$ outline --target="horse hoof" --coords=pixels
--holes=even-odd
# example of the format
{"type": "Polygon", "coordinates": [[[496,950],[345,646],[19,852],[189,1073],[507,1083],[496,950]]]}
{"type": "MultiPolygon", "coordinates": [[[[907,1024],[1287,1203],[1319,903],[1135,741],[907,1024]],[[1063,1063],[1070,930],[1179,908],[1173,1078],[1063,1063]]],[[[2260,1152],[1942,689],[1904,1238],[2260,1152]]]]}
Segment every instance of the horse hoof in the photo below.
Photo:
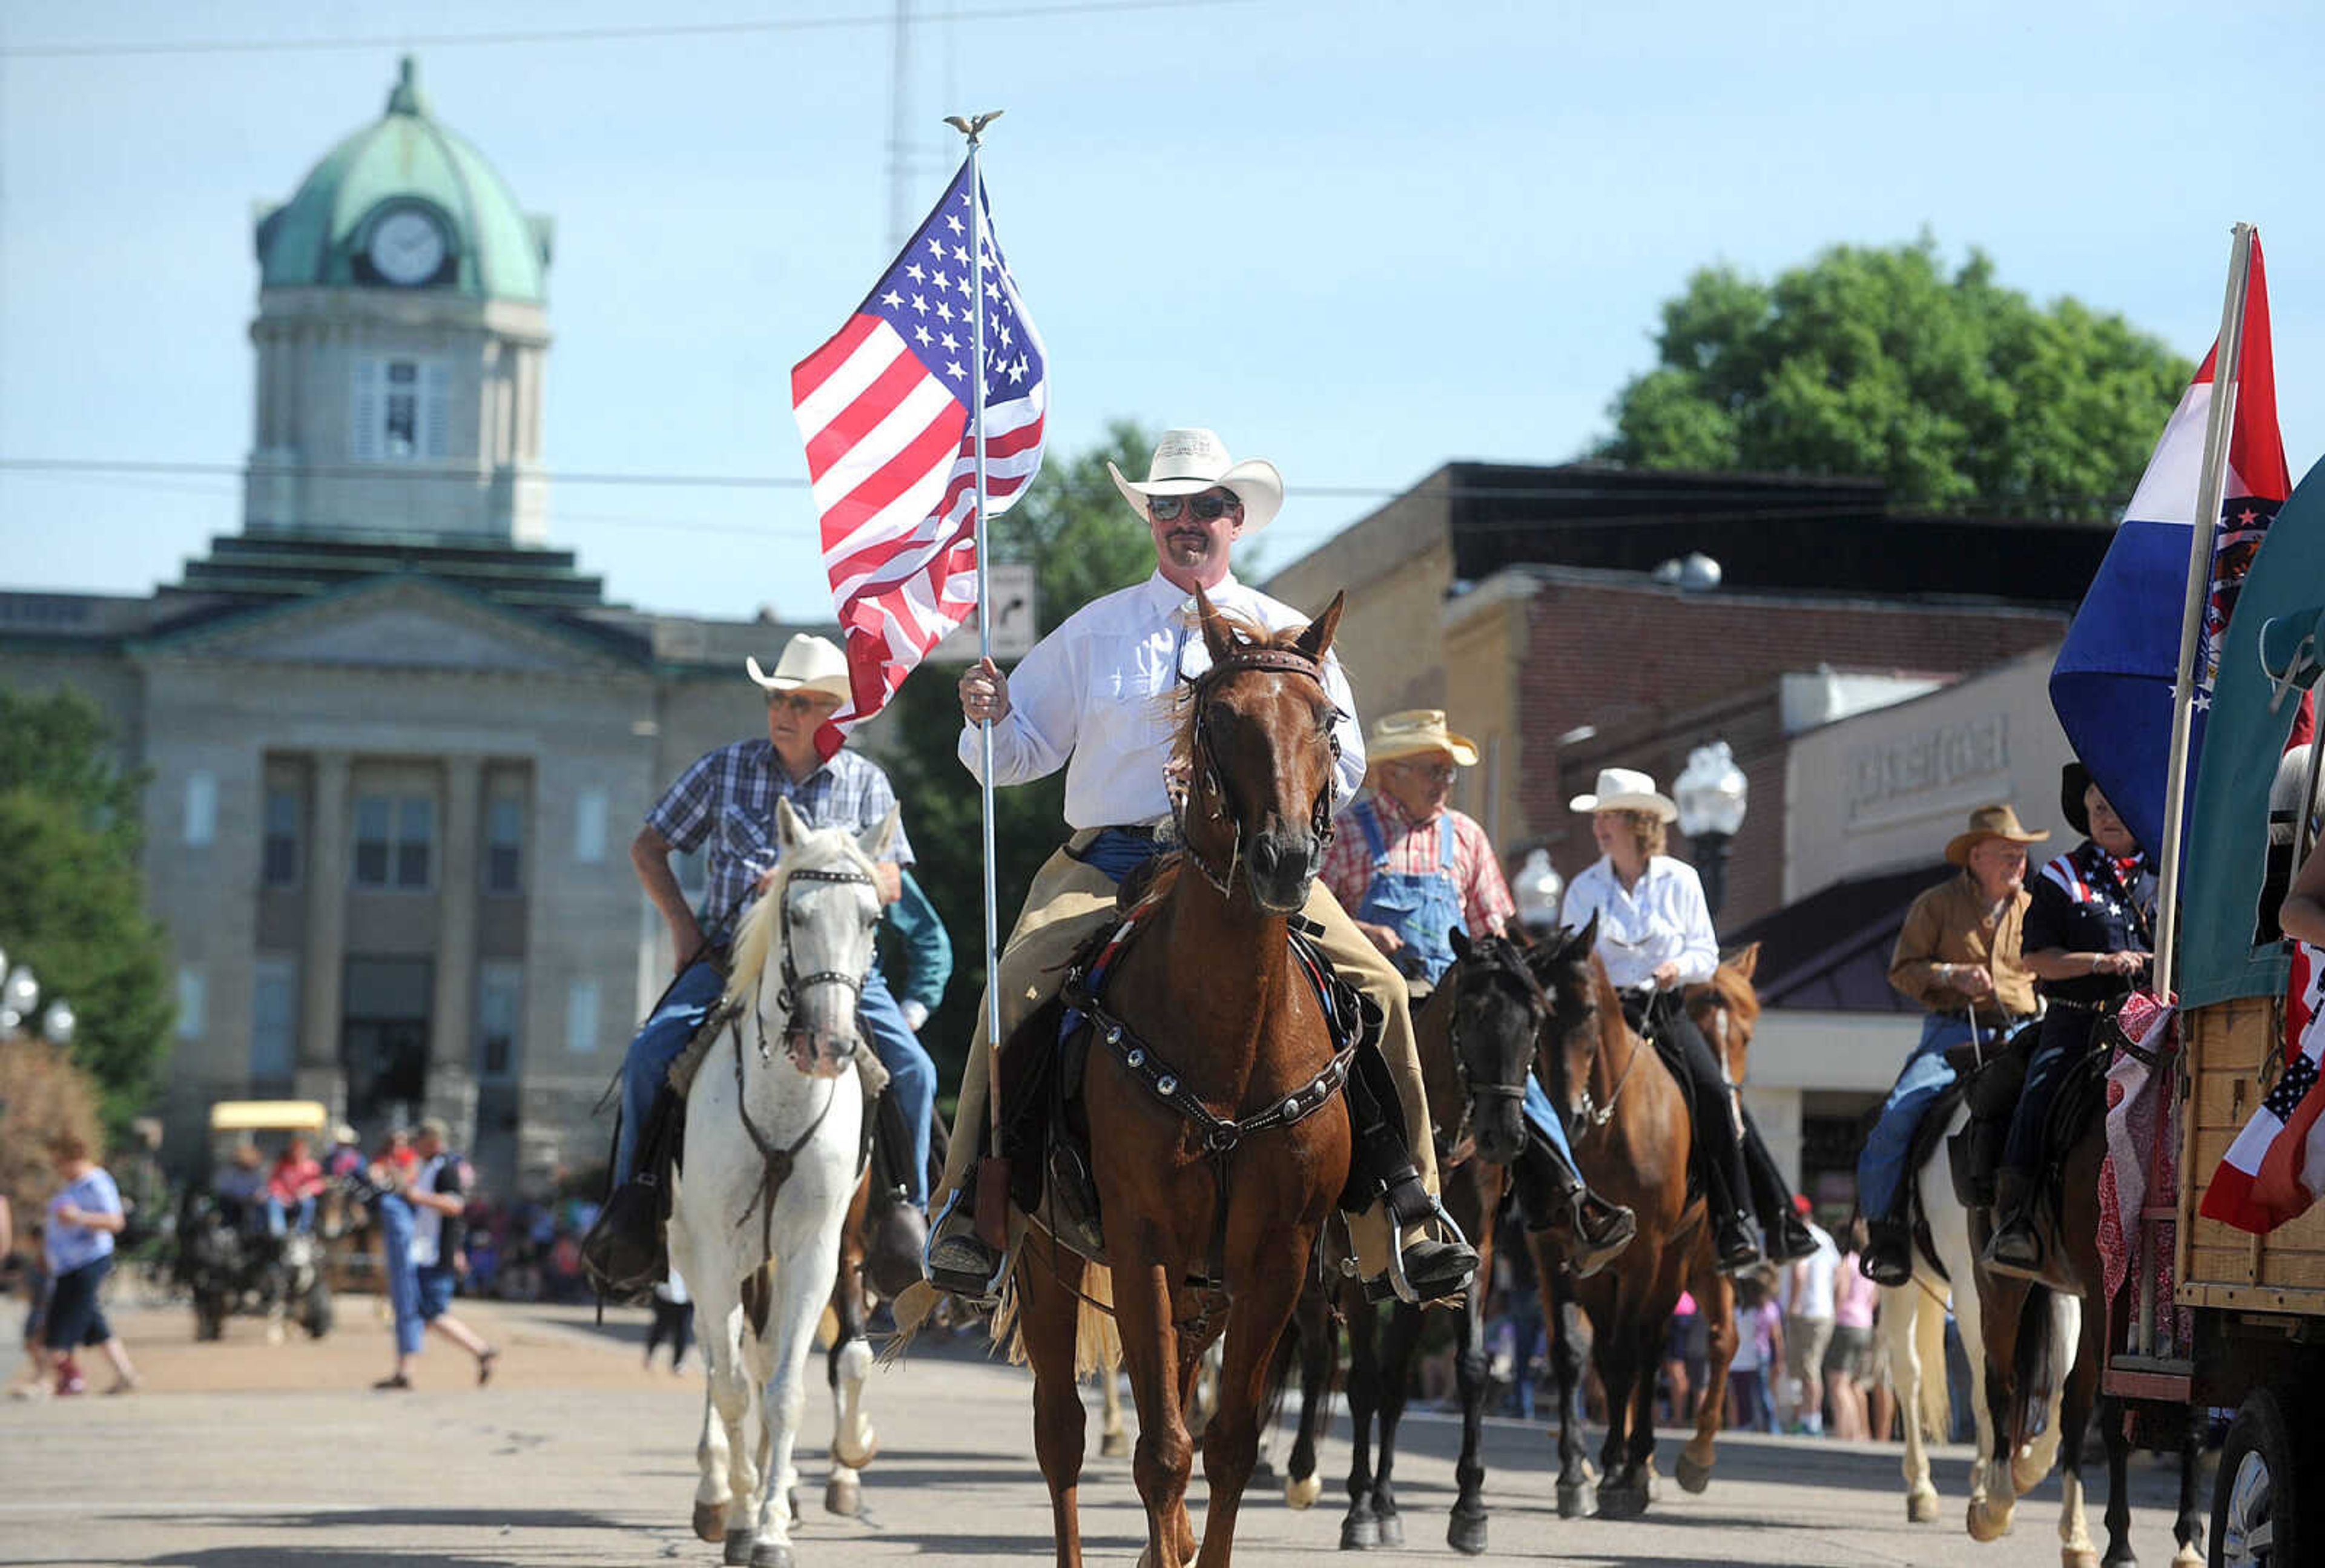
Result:
{"type": "Polygon", "coordinates": [[[1586,1512],[1584,1498],[1587,1489],[1586,1483],[1570,1483],[1562,1481],[1557,1485],[1557,1512],[1561,1518],[1570,1519],[1583,1517],[1586,1512]]]}
{"type": "Polygon", "coordinates": [[[2171,1568],[2205,1568],[2206,1560],[2204,1553],[2196,1544],[2191,1543],[2181,1543],[2172,1562],[2171,1568]]]}
{"type": "Polygon", "coordinates": [[[1451,1516],[1447,1535],[1448,1545],[1459,1553],[1468,1555],[1477,1555],[1486,1552],[1487,1545],[1487,1517],[1482,1509],[1472,1515],[1456,1510],[1451,1516]]]}
{"type": "Polygon", "coordinates": [[[1647,1510],[1649,1502],[1646,1487],[1642,1484],[1627,1486],[1607,1484],[1598,1489],[1598,1514],[1603,1519],[1635,1519],[1644,1517],[1647,1510]]]}
{"type": "Polygon", "coordinates": [[[2095,1545],[2080,1548],[2061,1546],[2061,1568],[2100,1568],[2099,1554],[2095,1545]]]}
{"type": "Polygon", "coordinates": [[[1976,1500],[1969,1505],[1967,1522],[1968,1532],[1975,1541],[1984,1544],[1997,1540],[2009,1533],[2013,1524],[2012,1508],[1994,1507],[1989,1500],[1976,1500]]]}
{"type": "Polygon", "coordinates": [[[725,1505],[698,1501],[693,1506],[692,1528],[699,1540],[713,1545],[722,1544],[725,1538],[725,1505]]]}
{"type": "Polygon", "coordinates": [[[1401,1548],[1404,1543],[1401,1514],[1392,1513],[1382,1515],[1378,1520],[1378,1542],[1381,1546],[1391,1548],[1401,1548]]]}
{"type": "Polygon", "coordinates": [[[828,1480],[823,1504],[828,1513],[846,1517],[855,1517],[860,1509],[860,1484],[854,1474],[835,1474],[828,1480]]]}
{"type": "Polygon", "coordinates": [[[795,1556],[789,1545],[770,1543],[753,1547],[748,1558],[748,1568],[795,1568],[795,1556]]]}
{"type": "Polygon", "coordinates": [[[1935,1523],[1941,1516],[1941,1498],[1933,1487],[1923,1486],[1910,1491],[1907,1500],[1907,1517],[1910,1523],[1935,1523]]]}
{"type": "Polygon", "coordinates": [[[1304,1511],[1311,1507],[1320,1499],[1322,1489],[1321,1474],[1311,1474],[1308,1477],[1287,1479],[1284,1490],[1285,1501],[1290,1508],[1298,1511],[1304,1511]]]}
{"type": "Polygon", "coordinates": [[[1353,1517],[1344,1519],[1339,1544],[1341,1550],[1367,1551],[1376,1548],[1381,1543],[1380,1525],[1376,1518],[1367,1516],[1360,1517],[1353,1517]]]}
{"type": "Polygon", "coordinates": [[[724,1539],[723,1563],[728,1568],[749,1568],[753,1554],[754,1531],[746,1528],[726,1533],[724,1539]]]}
{"type": "Polygon", "coordinates": [[[1102,1458],[1116,1459],[1126,1457],[1129,1452],[1129,1443],[1125,1432],[1111,1432],[1102,1435],[1098,1452],[1102,1458]]]}
{"type": "Polygon", "coordinates": [[[1709,1462],[1699,1463],[1683,1449],[1678,1458],[1675,1469],[1676,1479],[1683,1489],[1691,1494],[1700,1494],[1707,1490],[1712,1474],[1713,1465],[1709,1462]]]}

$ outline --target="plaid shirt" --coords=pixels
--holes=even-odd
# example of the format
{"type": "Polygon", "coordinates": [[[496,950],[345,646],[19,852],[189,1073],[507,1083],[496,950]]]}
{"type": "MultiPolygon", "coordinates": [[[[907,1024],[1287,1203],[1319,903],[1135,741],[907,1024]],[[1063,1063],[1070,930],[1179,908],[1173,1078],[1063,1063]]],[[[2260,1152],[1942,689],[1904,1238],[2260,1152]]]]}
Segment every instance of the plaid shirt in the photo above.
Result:
{"type": "MultiPolygon", "coordinates": [[[[897,800],[882,767],[855,751],[843,749],[801,783],[791,780],[768,740],[750,738],[709,752],[690,765],[649,812],[644,822],[681,850],[705,849],[706,889],[697,919],[709,941],[723,942],[756,893],[757,879],[776,864],[775,811],[777,800],[786,798],[809,829],[843,827],[858,833],[876,828],[897,800]]],[[[915,863],[901,822],[890,858],[902,867],[915,863]]]]}
{"type": "MultiPolygon", "coordinates": [[[[1446,807],[1430,822],[1415,825],[1386,793],[1376,790],[1368,798],[1377,815],[1386,849],[1385,870],[1397,875],[1433,876],[1440,874],[1440,830],[1450,823],[1454,835],[1452,874],[1468,932],[1478,935],[1499,932],[1515,907],[1496,855],[1481,824],[1462,812],[1446,807]]],[[[1353,914],[1360,908],[1374,873],[1374,858],[1363,830],[1349,812],[1342,812],[1320,877],[1345,910],[1353,914]]]]}

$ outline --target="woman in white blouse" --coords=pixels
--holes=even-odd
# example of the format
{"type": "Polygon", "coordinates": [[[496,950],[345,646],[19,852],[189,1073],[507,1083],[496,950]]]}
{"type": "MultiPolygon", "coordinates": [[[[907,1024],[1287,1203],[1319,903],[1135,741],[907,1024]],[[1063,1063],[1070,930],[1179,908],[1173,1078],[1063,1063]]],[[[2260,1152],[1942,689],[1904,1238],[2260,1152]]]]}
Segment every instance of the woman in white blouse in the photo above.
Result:
{"type": "Polygon", "coordinates": [[[1681,1067],[1694,1113],[1693,1151],[1715,1220],[1715,1249],[1719,1268],[1733,1274],[1759,1265],[1764,1256],[1747,1202],[1757,1209],[1773,1261],[1788,1262],[1815,1251],[1815,1243],[1800,1221],[1788,1189],[1739,1099],[1732,1097],[1719,1062],[1680,1002],[1681,988],[1709,980],[1719,959],[1717,940],[1699,878],[1691,867],[1663,853],[1677,806],[1656,790],[1653,776],[1626,768],[1602,769],[1594,793],[1573,798],[1572,810],[1590,814],[1600,858],[1572,879],[1560,917],[1572,930],[1598,921],[1596,950],[1635,1026],[1651,1030],[1681,1067]],[[1730,1104],[1741,1111],[1746,1133],[1738,1138],[1730,1104]]]}

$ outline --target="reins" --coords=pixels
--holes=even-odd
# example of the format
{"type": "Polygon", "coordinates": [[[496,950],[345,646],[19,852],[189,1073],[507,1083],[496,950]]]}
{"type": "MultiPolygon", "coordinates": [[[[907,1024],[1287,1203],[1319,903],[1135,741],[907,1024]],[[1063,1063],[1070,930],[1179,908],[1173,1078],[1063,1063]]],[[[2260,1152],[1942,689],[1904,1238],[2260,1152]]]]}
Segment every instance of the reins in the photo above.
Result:
{"type": "MultiPolygon", "coordinates": [[[[1630,1053],[1604,1105],[1596,1107],[1588,1082],[1584,1085],[1579,1118],[1583,1125],[1575,1136],[1578,1140],[1593,1131],[1603,1129],[1612,1119],[1622,1094],[1643,1052],[1652,1047],[1643,1034],[1631,1030],[1618,1006],[1615,1013],[1622,1034],[1630,1041],[1630,1053]]],[[[1602,1028],[1599,1044],[1603,1047],[1606,1042],[1606,1031],[1602,1028]]]]}
{"type": "MultiPolygon", "coordinates": [[[[753,1121],[748,1106],[740,1011],[730,1019],[738,1119],[763,1162],[761,1182],[736,1223],[739,1230],[756,1211],[762,1219],[762,1255],[772,1257],[773,1212],[781,1190],[792,1175],[798,1154],[816,1137],[839,1095],[839,1084],[834,1078],[820,1109],[803,1131],[787,1146],[779,1146],[753,1121]]],[[[860,1004],[863,978],[828,970],[800,976],[793,966],[789,884],[798,882],[862,885],[877,888],[874,877],[859,870],[810,868],[787,873],[779,910],[781,957],[777,1001],[788,1021],[795,1016],[798,994],[815,985],[838,985],[848,989],[860,1004]]],[[[773,1060],[762,1010],[755,1005],[751,1008],[758,1055],[764,1066],[772,1067],[773,1060]]],[[[852,1062],[860,1040],[843,1060],[852,1062]]],[[[785,1037],[788,1044],[797,1031],[787,1026],[785,1037]]],[[[764,970],[757,983],[764,988],[764,970]]]]}

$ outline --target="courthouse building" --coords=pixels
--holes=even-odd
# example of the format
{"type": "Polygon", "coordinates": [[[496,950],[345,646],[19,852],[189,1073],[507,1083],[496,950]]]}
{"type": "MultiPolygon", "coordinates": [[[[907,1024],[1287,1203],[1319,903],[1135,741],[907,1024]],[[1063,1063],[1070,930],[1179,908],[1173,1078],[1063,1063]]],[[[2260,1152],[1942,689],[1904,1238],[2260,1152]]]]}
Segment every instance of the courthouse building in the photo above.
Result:
{"type": "Polygon", "coordinates": [[[392,1121],[440,1113],[501,1192],[602,1160],[607,1127],[590,1112],[672,966],[666,937],[627,864],[628,841],[657,792],[701,751],[764,730],[763,704],[741,671],[746,654],[771,663],[794,627],[642,614],[617,605],[551,537],[542,438],[552,230],[470,144],[433,117],[407,61],[380,118],[341,141],[256,227],[255,402],[241,527],[147,598],[0,593],[0,679],[23,691],[78,687],[106,708],[130,765],[151,770],[145,822],[150,900],[173,946],[179,1019],[166,1101],[170,1158],[183,1169],[204,1165],[206,1109],[218,1098],[290,1095],[325,1100],[369,1137],[392,1121]]]}

